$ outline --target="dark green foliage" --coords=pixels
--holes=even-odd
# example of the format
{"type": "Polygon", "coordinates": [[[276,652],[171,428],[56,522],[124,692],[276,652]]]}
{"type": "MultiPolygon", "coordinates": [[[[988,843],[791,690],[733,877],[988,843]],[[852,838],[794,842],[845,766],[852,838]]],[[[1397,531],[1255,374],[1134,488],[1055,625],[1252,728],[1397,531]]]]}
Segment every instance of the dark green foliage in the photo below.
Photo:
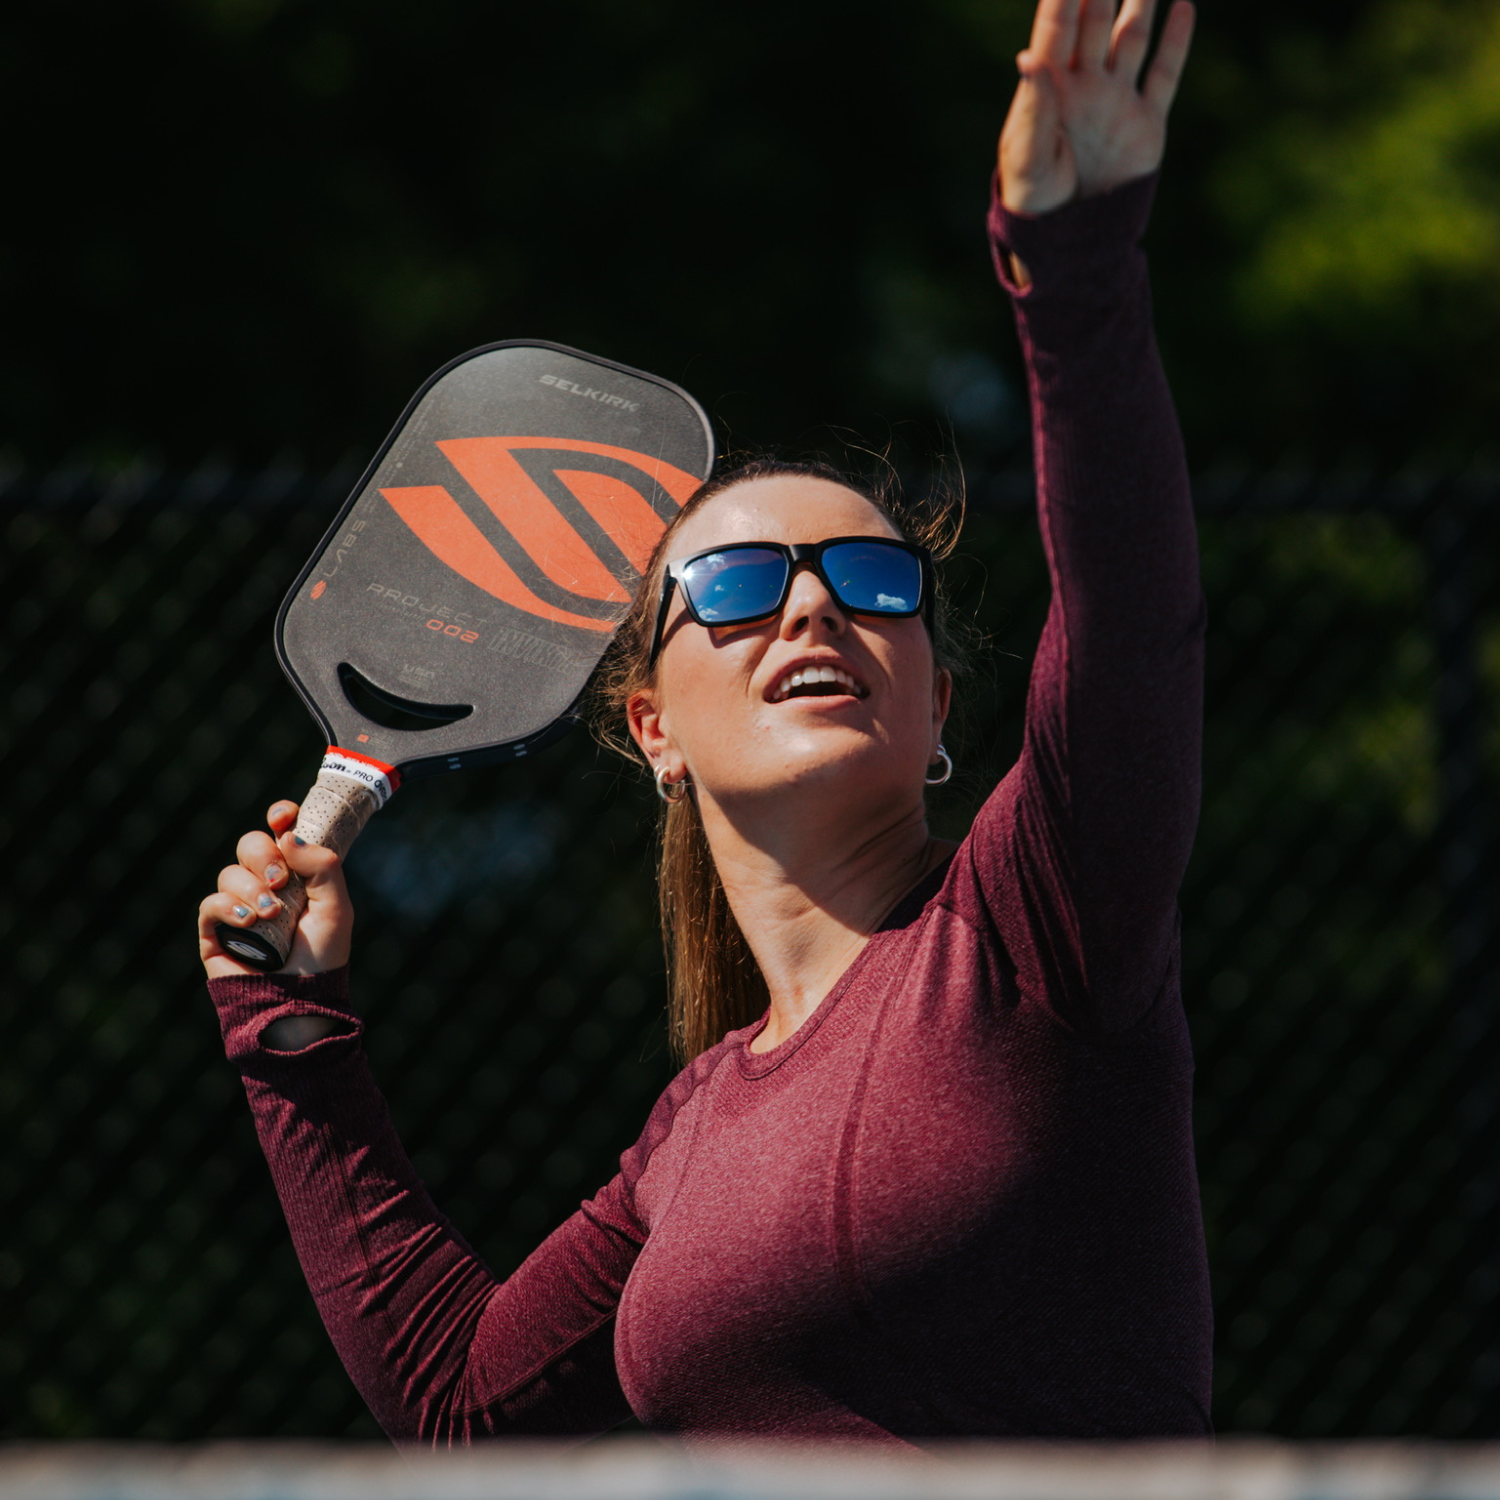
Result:
{"type": "MultiPolygon", "coordinates": [[[[498,338],[536,335],[574,344],[676,378],[704,400],[730,446],[826,440],[829,429],[924,456],[949,420],[968,453],[991,462],[1025,438],[1006,311],[992,286],[982,228],[988,173],[1029,20],[1026,0],[848,7],[770,0],[749,10],[660,1],[496,7],[469,0],[152,0],[28,2],[10,19],[0,75],[10,208],[0,229],[0,451],[38,465],[80,457],[111,463],[146,452],[180,469],[215,451],[255,464],[287,451],[315,464],[370,451],[417,382],[460,349],[498,338]]],[[[1500,36],[1485,0],[1269,0],[1253,6],[1204,5],[1151,238],[1165,346],[1196,454],[1468,453],[1490,439],[1500,312],[1491,269],[1500,253],[1500,36]]]]}

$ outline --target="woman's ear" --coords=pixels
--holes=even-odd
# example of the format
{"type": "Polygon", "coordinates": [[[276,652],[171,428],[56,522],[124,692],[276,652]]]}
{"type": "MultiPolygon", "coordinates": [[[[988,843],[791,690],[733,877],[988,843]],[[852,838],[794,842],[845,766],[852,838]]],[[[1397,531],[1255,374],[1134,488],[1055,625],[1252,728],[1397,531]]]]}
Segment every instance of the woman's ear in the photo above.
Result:
{"type": "Polygon", "coordinates": [[[649,762],[655,766],[672,747],[672,741],[664,725],[662,712],[653,693],[643,690],[629,696],[626,705],[626,716],[629,733],[649,762]]]}
{"type": "Polygon", "coordinates": [[[934,677],[932,745],[934,752],[941,739],[943,729],[951,707],[952,695],[952,675],[946,668],[937,668],[934,677]]]}

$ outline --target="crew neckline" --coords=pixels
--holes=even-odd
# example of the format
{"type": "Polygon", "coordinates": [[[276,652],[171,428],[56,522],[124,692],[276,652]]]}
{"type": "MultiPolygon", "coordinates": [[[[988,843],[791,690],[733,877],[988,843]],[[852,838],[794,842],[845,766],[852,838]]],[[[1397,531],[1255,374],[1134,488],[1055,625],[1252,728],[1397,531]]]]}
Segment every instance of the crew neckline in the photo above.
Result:
{"type": "Polygon", "coordinates": [[[895,932],[910,924],[942,887],[956,854],[955,850],[924,876],[895,903],[808,1018],[789,1037],[767,1052],[755,1053],[750,1046],[769,1024],[769,1009],[739,1042],[737,1059],[740,1073],[748,1079],[761,1079],[784,1064],[812,1037],[836,1009],[877,948],[895,932]]]}

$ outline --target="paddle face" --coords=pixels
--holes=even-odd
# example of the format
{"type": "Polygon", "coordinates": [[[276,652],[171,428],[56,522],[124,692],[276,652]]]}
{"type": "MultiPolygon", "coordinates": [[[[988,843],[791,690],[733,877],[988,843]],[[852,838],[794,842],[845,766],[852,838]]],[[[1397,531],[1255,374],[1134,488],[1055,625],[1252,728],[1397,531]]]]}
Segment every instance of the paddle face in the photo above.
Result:
{"type": "Polygon", "coordinates": [[[670,518],[710,471],[714,452],[707,418],[691,397],[666,381],[559,346],[513,341],[476,350],[445,367],[419,392],[283,603],[276,626],[277,655],[333,744],[415,775],[516,757],[559,732],[629,605],[647,561],[670,518]]]}

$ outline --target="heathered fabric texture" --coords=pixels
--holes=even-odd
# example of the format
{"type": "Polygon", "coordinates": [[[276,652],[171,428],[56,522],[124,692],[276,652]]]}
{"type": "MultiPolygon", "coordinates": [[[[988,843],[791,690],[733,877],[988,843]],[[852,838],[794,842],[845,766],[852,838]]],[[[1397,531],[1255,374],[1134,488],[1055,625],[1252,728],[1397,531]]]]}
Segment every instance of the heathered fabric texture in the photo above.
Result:
{"type": "Polygon", "coordinates": [[[308,978],[240,977],[211,984],[303,1266],[327,1326],[357,1386],[394,1439],[442,1444],[501,1434],[586,1434],[636,1414],[654,1429],[697,1437],[748,1435],[913,1443],[953,1436],[1144,1437],[1208,1432],[1210,1305],[1190,1128],[1191,1053],[1180,1001],[1176,896],[1197,817],[1203,612],[1181,440],[1154,347],[1141,235],[1153,187],[1149,179],[1034,220],[992,210],[991,235],[1025,261],[1034,284],[1014,298],[1031,379],[1042,528],[1054,593],[1032,676],[1023,750],[953,859],[901,902],[806,1024],[773,1052],[749,1052],[756,1026],[731,1034],[673,1081],[614,1179],[500,1284],[431,1203],[399,1144],[362,1053],[342,971],[308,978]],[[257,1040],[271,1019],[310,1010],[338,1016],[344,1032],[293,1055],[268,1052],[257,1040]]]}

